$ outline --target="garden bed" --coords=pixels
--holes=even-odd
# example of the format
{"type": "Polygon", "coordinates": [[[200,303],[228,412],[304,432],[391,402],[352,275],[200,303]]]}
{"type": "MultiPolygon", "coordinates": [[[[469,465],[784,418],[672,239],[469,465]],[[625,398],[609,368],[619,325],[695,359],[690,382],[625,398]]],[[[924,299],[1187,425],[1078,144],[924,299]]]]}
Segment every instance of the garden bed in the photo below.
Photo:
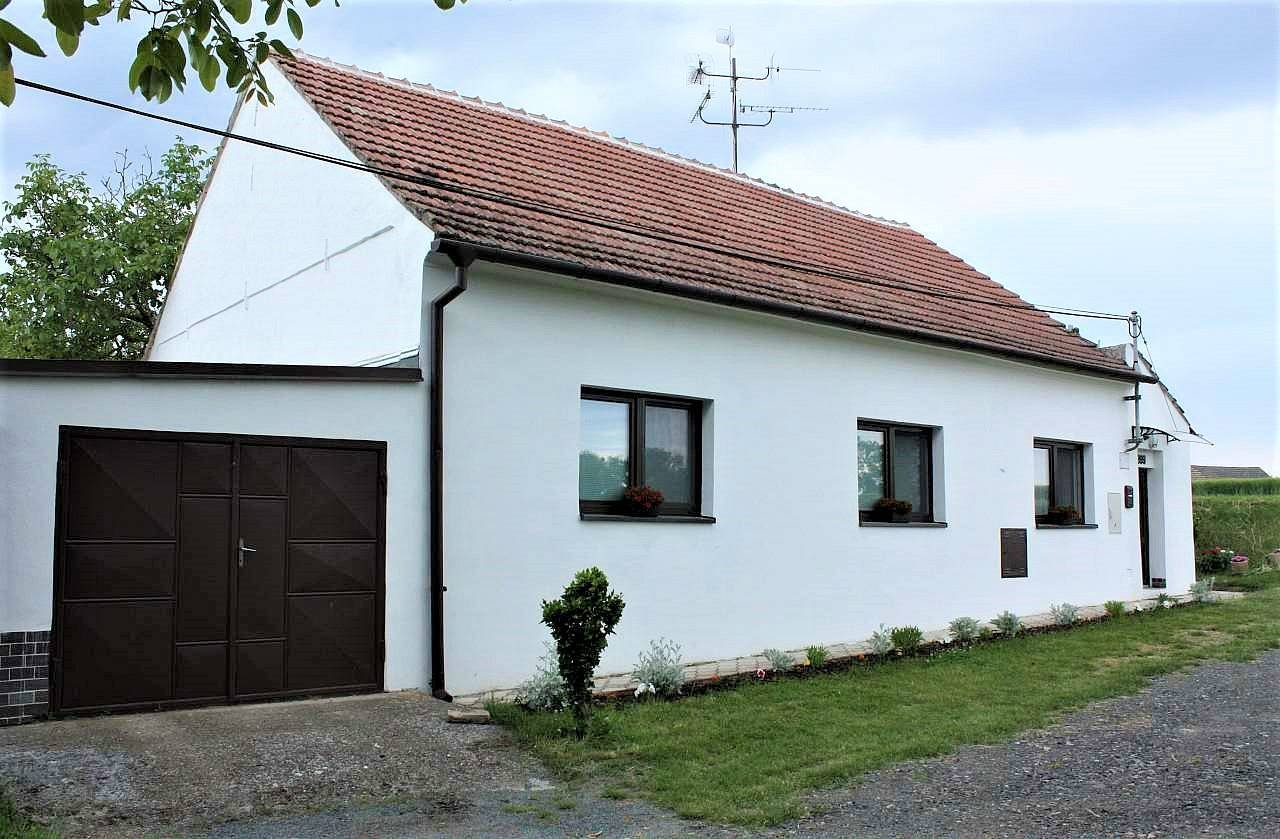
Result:
{"type": "Polygon", "coordinates": [[[693,686],[683,701],[612,702],[596,710],[601,723],[585,741],[563,737],[567,717],[556,713],[533,713],[509,704],[491,704],[491,712],[561,776],[599,785],[610,794],[648,798],[685,816],[746,825],[769,824],[801,815],[806,792],[892,763],[944,753],[963,744],[993,742],[1050,722],[1059,714],[1100,698],[1137,691],[1151,677],[1209,658],[1245,660],[1280,643],[1280,589],[1218,604],[1199,605],[1081,623],[1071,632],[1041,630],[996,642],[949,648],[876,666],[832,660],[831,669],[808,678],[726,679],[693,686]]]}

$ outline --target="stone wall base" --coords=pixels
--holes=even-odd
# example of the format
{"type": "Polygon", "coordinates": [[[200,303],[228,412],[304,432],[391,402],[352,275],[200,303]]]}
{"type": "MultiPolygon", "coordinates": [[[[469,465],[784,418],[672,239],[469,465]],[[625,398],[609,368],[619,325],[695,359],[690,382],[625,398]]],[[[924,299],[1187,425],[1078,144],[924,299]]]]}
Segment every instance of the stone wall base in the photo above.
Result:
{"type": "Polygon", "coordinates": [[[47,716],[49,705],[49,681],[48,654],[50,630],[36,631],[16,631],[0,632],[0,726],[11,725],[33,721],[47,716]]]}

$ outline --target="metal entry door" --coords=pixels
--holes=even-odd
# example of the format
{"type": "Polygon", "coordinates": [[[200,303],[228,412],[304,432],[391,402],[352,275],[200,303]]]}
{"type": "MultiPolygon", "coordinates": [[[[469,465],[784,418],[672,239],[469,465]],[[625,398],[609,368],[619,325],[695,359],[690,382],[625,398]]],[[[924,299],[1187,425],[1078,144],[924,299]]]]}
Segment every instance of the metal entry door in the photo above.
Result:
{"type": "Polygon", "coordinates": [[[385,444],[359,441],[304,440],[64,428],[60,448],[53,635],[51,663],[53,711],[66,712],[144,708],[381,689],[383,648],[385,444]]]}

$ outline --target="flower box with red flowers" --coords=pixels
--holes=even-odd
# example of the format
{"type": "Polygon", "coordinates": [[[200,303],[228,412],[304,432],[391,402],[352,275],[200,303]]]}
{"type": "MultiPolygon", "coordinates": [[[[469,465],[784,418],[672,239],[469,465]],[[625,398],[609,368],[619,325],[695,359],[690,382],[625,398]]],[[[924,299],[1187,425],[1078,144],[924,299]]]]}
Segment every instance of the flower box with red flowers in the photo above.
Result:
{"type": "Polygon", "coordinates": [[[647,485],[626,487],[623,493],[622,500],[622,508],[627,515],[638,517],[657,517],[664,499],[663,493],[655,488],[647,485]]]}

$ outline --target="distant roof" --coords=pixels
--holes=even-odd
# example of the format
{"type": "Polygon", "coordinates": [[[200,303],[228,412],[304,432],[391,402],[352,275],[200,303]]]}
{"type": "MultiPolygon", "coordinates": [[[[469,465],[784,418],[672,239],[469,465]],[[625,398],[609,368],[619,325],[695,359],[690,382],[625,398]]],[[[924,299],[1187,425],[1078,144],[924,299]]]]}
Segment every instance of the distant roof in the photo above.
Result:
{"type": "Polygon", "coordinates": [[[1191,465],[1191,480],[1230,478],[1270,478],[1269,474],[1259,466],[1221,466],[1191,465]]]}
{"type": "Polygon", "coordinates": [[[858,213],[824,201],[636,143],[525,112],[297,53],[297,59],[273,58],[294,86],[362,162],[417,179],[417,183],[384,176],[384,184],[440,238],[481,248],[483,253],[512,254],[569,267],[564,272],[634,278],[636,286],[769,311],[771,305],[781,312],[907,338],[1005,355],[1121,378],[1133,378],[1133,370],[906,225],[858,213]]]}

